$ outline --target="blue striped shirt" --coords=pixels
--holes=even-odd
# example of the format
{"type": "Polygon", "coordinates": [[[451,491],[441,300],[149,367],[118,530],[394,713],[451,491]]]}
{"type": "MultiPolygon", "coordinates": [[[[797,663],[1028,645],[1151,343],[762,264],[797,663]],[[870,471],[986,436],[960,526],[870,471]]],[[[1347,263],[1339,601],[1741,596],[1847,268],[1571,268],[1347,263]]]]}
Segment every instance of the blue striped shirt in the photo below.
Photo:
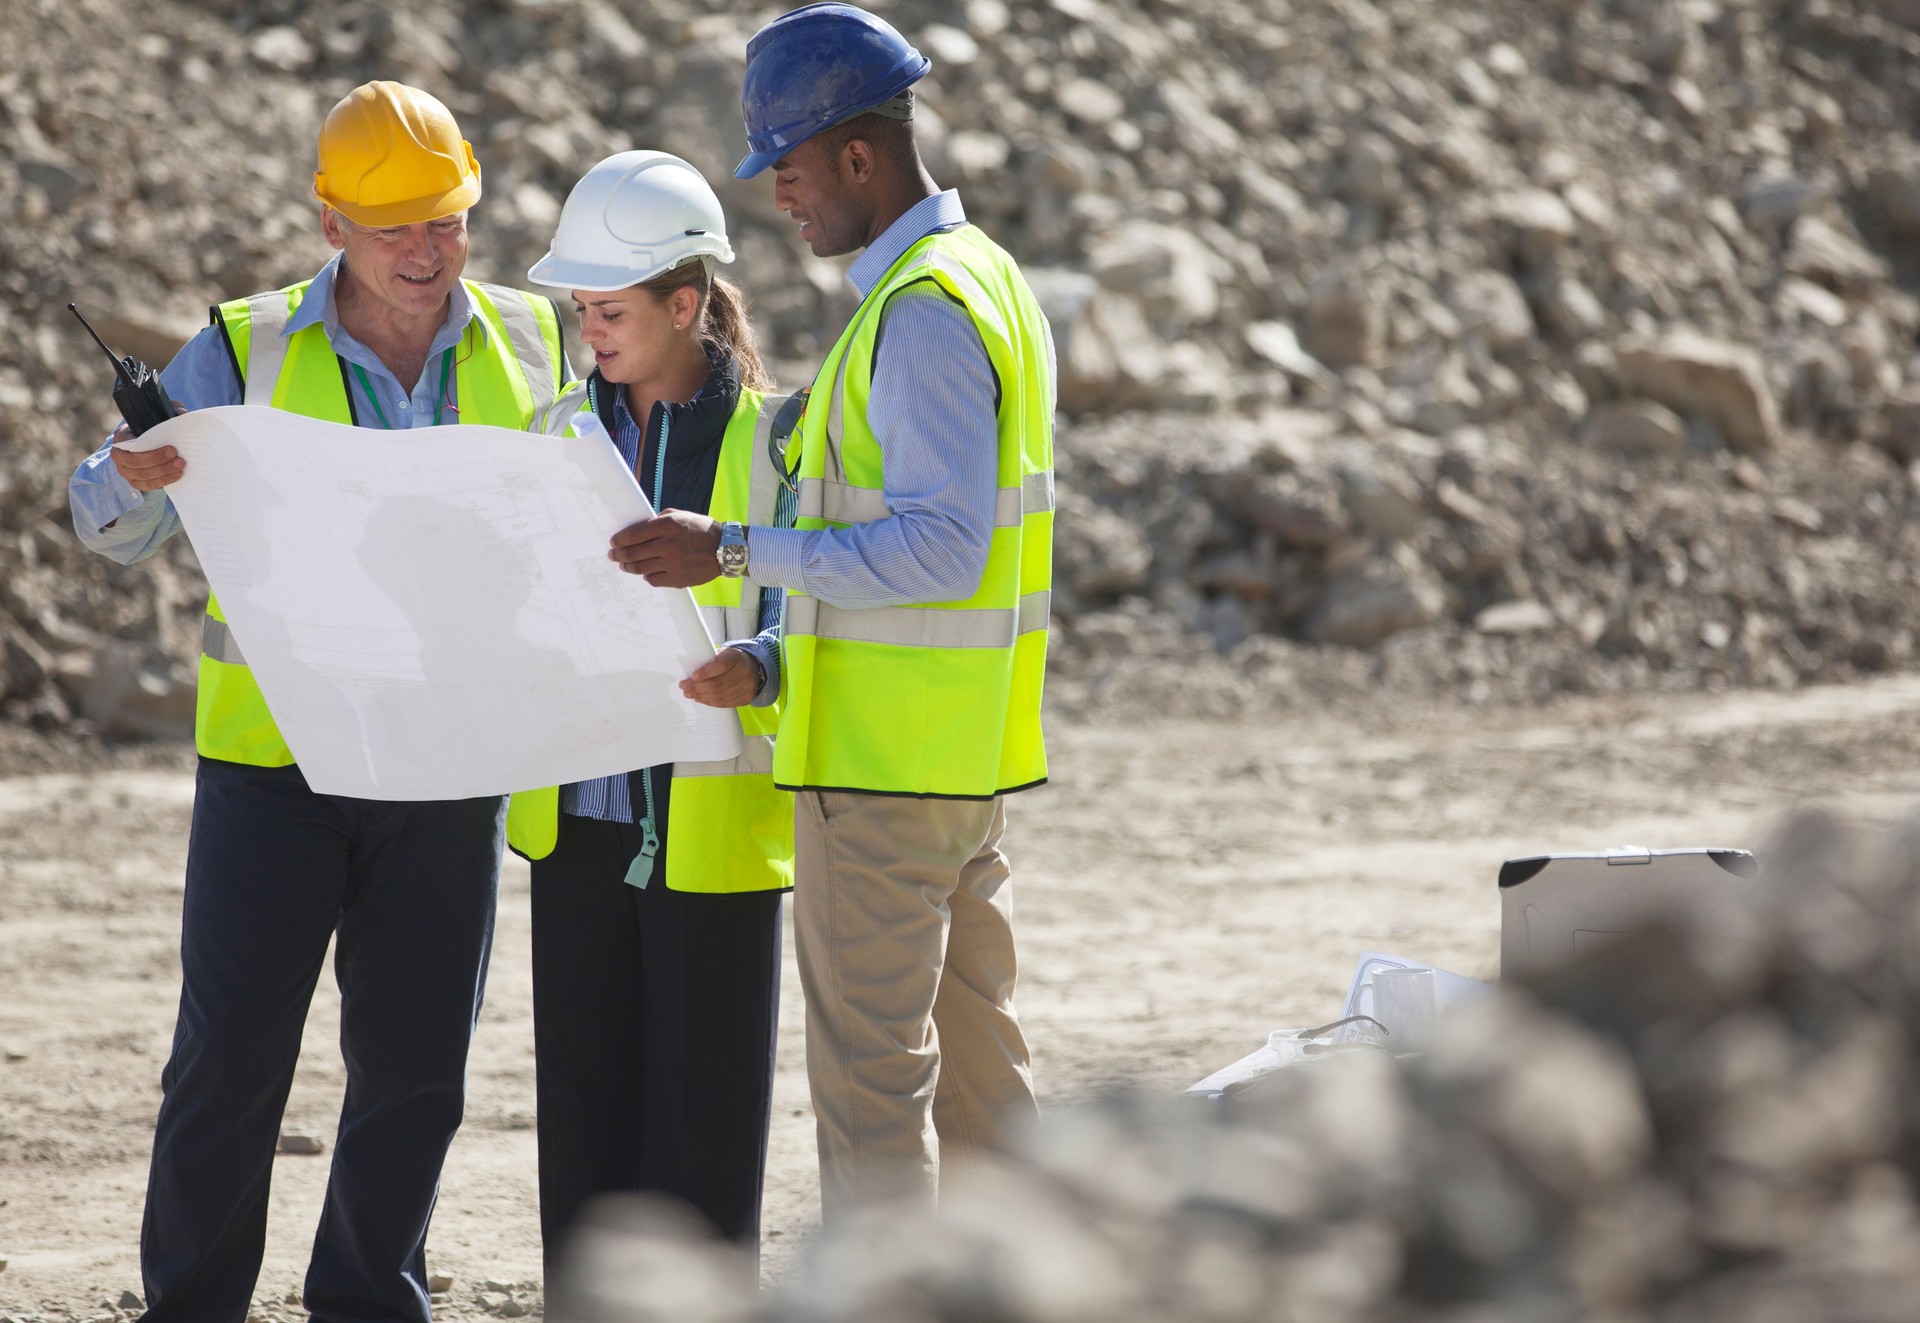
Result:
{"type": "MultiPolygon", "coordinates": [[[[634,822],[630,773],[621,773],[561,787],[561,809],[569,815],[622,823],[634,822]]],[[[766,679],[752,702],[756,706],[767,706],[778,696],[780,685],[779,633],[784,605],[784,592],[770,589],[762,594],[759,619],[760,633],[755,639],[728,641],[727,645],[746,651],[760,662],[766,679]]],[[[639,465],[642,442],[640,422],[628,410],[625,388],[616,392],[611,438],[631,470],[639,465]]],[[[658,492],[649,492],[649,499],[658,497],[658,492]]]]}
{"type": "MultiPolygon", "coordinates": [[[[749,534],[750,573],[761,582],[799,590],[837,607],[867,608],[964,599],[976,592],[987,561],[994,521],[998,460],[997,383],[983,342],[967,311],[934,289],[912,286],[893,297],[885,310],[866,419],[883,454],[884,498],[890,517],[842,529],[802,530],[754,527],[749,534]]],[[[906,251],[927,235],[960,226],[967,221],[958,194],[950,190],[923,199],[889,226],[853,264],[847,277],[864,300],[906,251]]]]}

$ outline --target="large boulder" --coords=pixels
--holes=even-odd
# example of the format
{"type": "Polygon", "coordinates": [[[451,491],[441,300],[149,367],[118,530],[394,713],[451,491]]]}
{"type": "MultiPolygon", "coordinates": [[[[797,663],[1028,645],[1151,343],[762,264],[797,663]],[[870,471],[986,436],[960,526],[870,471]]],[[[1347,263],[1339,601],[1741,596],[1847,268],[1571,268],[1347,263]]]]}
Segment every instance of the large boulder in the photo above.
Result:
{"type": "Polygon", "coordinates": [[[1685,450],[1687,438],[1685,420],[1664,405],[1645,399],[1628,399],[1608,402],[1594,409],[1581,428],[1580,437],[1583,444],[1596,448],[1634,456],[1675,455],[1685,450]]]}
{"type": "Polygon", "coordinates": [[[1778,407],[1767,385],[1761,356],[1752,347],[1683,330],[1654,340],[1633,341],[1616,348],[1617,381],[1623,393],[1657,401],[1682,414],[1703,418],[1715,424],[1731,448],[1747,452],[1767,451],[1778,437],[1778,407]]]}
{"type": "Polygon", "coordinates": [[[1070,319],[1052,320],[1056,340],[1059,408],[1069,415],[1153,405],[1168,370],[1165,347],[1153,331],[1139,303],[1128,295],[1097,289],[1080,302],[1070,319]]]}
{"type": "Polygon", "coordinates": [[[1220,310],[1218,278],[1225,274],[1219,259],[1187,229],[1145,221],[1129,221],[1094,245],[1087,254],[1088,267],[1103,287],[1137,298],[1154,321],[1187,327],[1212,320],[1220,310]]]}
{"type": "Polygon", "coordinates": [[[1317,281],[1310,290],[1302,336],[1304,348],[1316,359],[1337,370],[1352,367],[1378,367],[1382,356],[1383,314],[1379,289],[1348,273],[1330,273],[1317,281]]]}
{"type": "Polygon", "coordinates": [[[1909,143],[1891,150],[1869,171],[1866,201],[1883,224],[1909,238],[1920,237],[1920,149],[1909,143]]]}
{"type": "Polygon", "coordinates": [[[1081,602],[1100,600],[1143,588],[1154,554],[1141,527],[1113,509],[1068,490],[1061,491],[1059,533],[1056,543],[1056,579],[1081,602]]]}
{"type": "Polygon", "coordinates": [[[1354,647],[1371,647],[1397,633],[1429,624],[1441,616],[1446,596],[1436,577],[1409,554],[1380,556],[1349,569],[1334,580],[1307,622],[1306,634],[1312,641],[1354,647]]]}
{"type": "Polygon", "coordinates": [[[1518,283],[1501,271],[1487,269],[1464,274],[1454,281],[1447,300],[1451,310],[1458,319],[1465,334],[1482,338],[1494,349],[1509,349],[1532,340],[1536,332],[1532,311],[1518,283]]]}

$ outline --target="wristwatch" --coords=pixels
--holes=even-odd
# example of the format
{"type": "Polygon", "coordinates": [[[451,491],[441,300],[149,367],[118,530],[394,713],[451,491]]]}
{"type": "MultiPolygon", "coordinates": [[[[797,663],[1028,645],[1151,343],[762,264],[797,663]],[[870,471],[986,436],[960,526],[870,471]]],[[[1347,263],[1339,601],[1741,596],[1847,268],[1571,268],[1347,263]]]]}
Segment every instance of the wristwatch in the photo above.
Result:
{"type": "Polygon", "coordinates": [[[744,648],[739,648],[753,664],[755,675],[754,689],[756,696],[766,684],[768,679],[767,668],[756,653],[744,648]]]}
{"type": "Polygon", "coordinates": [[[728,577],[743,577],[747,571],[749,550],[743,525],[737,522],[726,522],[721,525],[721,541],[715,552],[721,575],[728,577]]]}

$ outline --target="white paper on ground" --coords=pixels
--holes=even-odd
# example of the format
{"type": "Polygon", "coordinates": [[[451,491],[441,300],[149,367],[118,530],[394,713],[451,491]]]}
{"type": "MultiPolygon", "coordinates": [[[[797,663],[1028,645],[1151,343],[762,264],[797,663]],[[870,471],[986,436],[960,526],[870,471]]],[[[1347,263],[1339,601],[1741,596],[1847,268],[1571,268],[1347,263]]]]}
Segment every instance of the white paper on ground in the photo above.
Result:
{"type": "Polygon", "coordinates": [[[1227,1097],[1282,1069],[1334,1059],[1342,1054],[1340,1039],[1331,1032],[1307,1038],[1301,1037],[1308,1029],[1285,1028],[1270,1031],[1267,1043],[1250,1054],[1211,1074],[1184,1090],[1183,1094],[1217,1100],[1227,1097]]]}
{"type": "MultiPolygon", "coordinates": [[[[1378,969],[1433,969],[1436,1011],[1443,1014],[1450,1009],[1490,995],[1495,991],[1494,985],[1434,967],[1423,962],[1367,949],[1362,952],[1356,964],[1342,1012],[1342,1018],[1358,1015],[1373,1015],[1374,1009],[1371,975],[1378,969]]],[[[1357,1034],[1351,1028],[1342,1031],[1343,1041],[1351,1040],[1357,1034]]]]}
{"type": "Polygon", "coordinates": [[[389,431],[327,423],[258,406],[230,406],[182,414],[127,445],[132,450],[172,444],[186,461],[185,476],[167,489],[243,654],[299,766],[316,792],[389,800],[465,798],[578,781],[672,761],[732,759],[742,748],[737,716],[684,699],[676,684],[715,652],[689,591],[653,588],[606,558],[611,534],[653,513],[630,470],[606,437],[563,439],[472,424],[389,431]]]}

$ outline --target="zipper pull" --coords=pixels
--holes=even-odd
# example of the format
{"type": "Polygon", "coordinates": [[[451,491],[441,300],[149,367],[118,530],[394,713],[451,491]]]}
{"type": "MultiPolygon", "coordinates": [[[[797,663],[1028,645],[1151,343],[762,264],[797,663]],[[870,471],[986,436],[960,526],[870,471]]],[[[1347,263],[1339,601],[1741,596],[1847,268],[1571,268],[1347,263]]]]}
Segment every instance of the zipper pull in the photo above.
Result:
{"type": "Polygon", "coordinates": [[[659,840],[650,816],[641,825],[643,839],[640,851],[631,862],[624,879],[627,884],[644,890],[652,877],[659,848],[659,840]]]}
{"type": "Polygon", "coordinates": [[[624,879],[627,884],[645,890],[653,874],[660,845],[655,823],[651,768],[639,772],[646,809],[645,814],[638,825],[643,837],[640,851],[631,862],[624,879]]]}

